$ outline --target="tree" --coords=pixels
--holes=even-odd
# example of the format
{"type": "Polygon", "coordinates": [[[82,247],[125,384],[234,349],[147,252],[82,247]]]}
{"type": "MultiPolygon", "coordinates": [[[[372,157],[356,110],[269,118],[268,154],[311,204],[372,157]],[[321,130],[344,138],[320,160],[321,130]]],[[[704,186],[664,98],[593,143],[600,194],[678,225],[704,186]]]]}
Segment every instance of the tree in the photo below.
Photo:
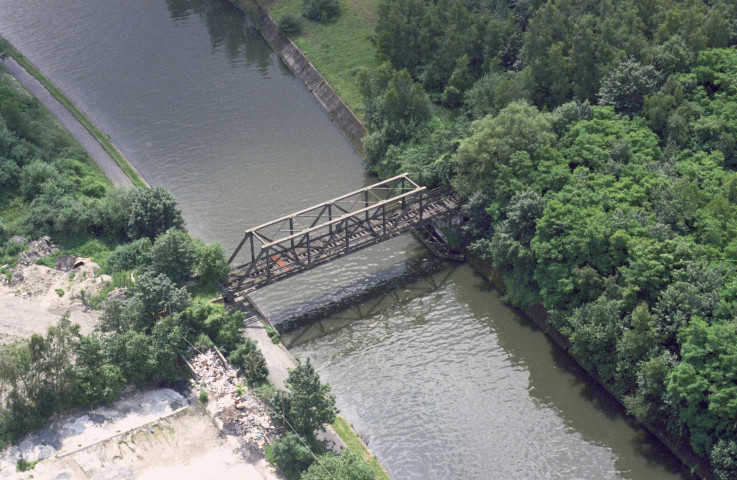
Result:
{"type": "Polygon", "coordinates": [[[679,416],[688,429],[690,442],[695,451],[702,455],[708,454],[720,437],[728,438],[737,434],[737,430],[734,420],[737,416],[737,325],[733,323],[719,323],[711,325],[695,316],[688,326],[683,327],[678,334],[682,360],[673,370],[668,377],[667,391],[678,410],[679,416]]]}
{"type": "Polygon", "coordinates": [[[184,227],[184,221],[173,197],[169,191],[161,187],[154,187],[146,189],[134,189],[129,209],[127,227],[127,234],[132,239],[147,237],[153,242],[157,236],[171,229],[184,227]]]}
{"type": "Polygon", "coordinates": [[[517,191],[526,190],[531,184],[531,176],[535,169],[534,155],[537,150],[554,142],[556,138],[553,132],[549,114],[539,112],[536,108],[524,102],[513,102],[506,107],[496,116],[489,115],[473,124],[471,136],[461,141],[453,158],[457,171],[454,185],[462,194],[469,195],[478,190],[484,189],[496,198],[500,208],[504,206],[517,191]]]}
{"type": "Polygon", "coordinates": [[[491,241],[490,252],[494,266],[503,274],[508,293],[507,296],[514,305],[524,308],[539,302],[538,287],[533,278],[536,262],[530,247],[530,243],[535,233],[535,226],[537,221],[543,214],[545,203],[542,196],[530,190],[514,195],[510,202],[507,213],[507,219],[498,224],[491,241]]]}
{"type": "Polygon", "coordinates": [[[145,272],[138,279],[135,289],[135,293],[126,308],[132,308],[136,315],[136,322],[135,329],[140,332],[149,333],[156,322],[164,317],[173,316],[185,310],[191,298],[185,287],[177,288],[166,275],[152,272],[145,272]]]}
{"type": "Polygon", "coordinates": [[[311,20],[319,22],[324,22],[339,15],[341,11],[339,0],[303,0],[303,16],[311,20]]]}
{"type": "Polygon", "coordinates": [[[192,274],[197,265],[197,254],[195,244],[189,234],[182,230],[176,229],[168,232],[158,237],[154,243],[149,253],[149,268],[154,272],[165,275],[171,279],[174,283],[180,283],[192,274]]]}
{"type": "Polygon", "coordinates": [[[329,452],[318,457],[318,461],[313,463],[307,470],[302,473],[300,480],[375,480],[376,475],[370,466],[356,454],[349,450],[344,450],[339,456],[329,452]]]}
{"type": "Polygon", "coordinates": [[[335,397],[330,393],[331,389],[330,385],[321,383],[319,376],[308,358],[306,363],[298,362],[298,366],[291,370],[285,383],[290,392],[290,402],[288,416],[288,420],[299,434],[310,438],[316,429],[324,429],[324,424],[329,424],[333,422],[337,411],[335,405],[335,397]]]}
{"type": "Polygon", "coordinates": [[[253,339],[249,338],[245,338],[228,357],[228,362],[240,369],[242,373],[246,376],[248,382],[252,384],[264,381],[268,378],[268,370],[264,356],[253,339]]]}
{"type": "Polygon", "coordinates": [[[267,457],[270,462],[278,466],[281,471],[291,480],[296,480],[300,479],[300,474],[308,468],[313,462],[313,457],[308,447],[300,439],[298,435],[288,431],[284,436],[276,441],[269,447],[267,447],[267,457]]]}
{"type": "Polygon", "coordinates": [[[201,285],[215,286],[216,282],[224,278],[230,270],[230,265],[225,256],[225,249],[217,242],[207,244],[201,241],[195,241],[197,264],[193,272],[199,276],[201,285]]]}
{"type": "Polygon", "coordinates": [[[603,80],[599,92],[600,104],[614,107],[617,113],[626,115],[631,117],[639,113],[643,106],[645,97],[656,92],[660,76],[659,72],[651,65],[643,65],[631,57],[615,65],[609,74],[603,80]]]}
{"type": "Polygon", "coordinates": [[[718,480],[732,480],[737,478],[737,442],[730,440],[720,439],[715,445],[711,452],[710,457],[711,464],[714,466],[716,476],[718,480]]]}

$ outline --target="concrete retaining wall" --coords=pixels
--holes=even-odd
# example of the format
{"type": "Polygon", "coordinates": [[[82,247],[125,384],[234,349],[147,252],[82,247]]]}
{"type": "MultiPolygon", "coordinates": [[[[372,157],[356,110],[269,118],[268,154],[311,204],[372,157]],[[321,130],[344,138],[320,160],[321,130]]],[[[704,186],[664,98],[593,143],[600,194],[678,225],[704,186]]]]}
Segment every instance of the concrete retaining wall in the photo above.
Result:
{"type": "Polygon", "coordinates": [[[227,0],[246,14],[256,25],[262,35],[292,72],[306,85],[324,109],[342,130],[355,147],[362,152],[363,148],[361,140],[367,133],[367,129],[354,113],[345,103],[294,42],[287,36],[281,34],[278,30],[276,21],[266,10],[253,0],[227,0]]]}

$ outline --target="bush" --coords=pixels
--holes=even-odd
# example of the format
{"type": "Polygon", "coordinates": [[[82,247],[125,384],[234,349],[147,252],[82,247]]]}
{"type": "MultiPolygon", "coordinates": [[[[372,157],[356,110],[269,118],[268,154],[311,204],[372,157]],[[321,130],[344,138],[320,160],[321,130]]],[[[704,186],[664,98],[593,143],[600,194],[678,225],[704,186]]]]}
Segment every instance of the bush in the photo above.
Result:
{"type": "Polygon", "coordinates": [[[240,369],[246,377],[249,383],[252,384],[267,380],[268,372],[264,356],[257,346],[255,341],[250,338],[245,338],[243,342],[232,352],[228,358],[229,362],[240,369]]]}
{"type": "Polygon", "coordinates": [[[147,262],[149,253],[152,248],[152,242],[147,238],[142,238],[131,243],[118,246],[108,255],[107,266],[108,271],[112,273],[121,271],[132,270],[141,266],[147,262]]]}
{"type": "Polygon", "coordinates": [[[50,180],[56,179],[59,175],[58,171],[54,166],[39,160],[34,161],[23,167],[20,176],[20,189],[25,198],[29,200],[39,194],[44,183],[50,180]]]}
{"type": "Polygon", "coordinates": [[[298,436],[288,431],[285,436],[275,442],[269,447],[267,447],[267,458],[269,462],[279,467],[288,479],[293,480],[299,479],[301,472],[305,471],[314,461],[309,448],[305,446],[298,436]]]}
{"type": "Polygon", "coordinates": [[[319,457],[319,463],[314,463],[301,475],[300,480],[374,480],[376,476],[370,465],[353,452],[346,450],[337,456],[330,452],[324,454],[319,457]]]}
{"type": "Polygon", "coordinates": [[[155,187],[148,189],[133,189],[127,217],[127,234],[132,239],[147,237],[152,241],[159,235],[171,229],[184,227],[184,221],[173,197],[169,191],[161,187],[155,187]]]}
{"type": "Polygon", "coordinates": [[[208,393],[206,390],[202,389],[201,390],[198,397],[200,402],[202,403],[206,403],[208,400],[208,393]]]}
{"type": "Polygon", "coordinates": [[[303,16],[311,20],[319,22],[324,22],[339,15],[341,11],[339,0],[303,0],[303,16]]]}
{"type": "Polygon", "coordinates": [[[197,261],[197,265],[194,273],[200,277],[200,284],[206,286],[213,285],[219,280],[224,278],[230,270],[230,265],[225,257],[225,252],[222,246],[218,243],[205,244],[204,242],[196,241],[195,246],[197,261]]]}
{"type": "Polygon", "coordinates": [[[25,472],[30,470],[34,468],[39,461],[40,460],[29,462],[21,457],[17,462],[16,465],[16,470],[19,472],[25,472]]]}
{"type": "Polygon", "coordinates": [[[290,14],[284,14],[279,20],[278,25],[278,29],[282,34],[289,35],[299,35],[302,30],[302,26],[300,20],[296,17],[290,14]]]}
{"type": "Polygon", "coordinates": [[[737,444],[734,440],[727,441],[721,438],[711,451],[711,462],[714,467],[716,477],[720,480],[729,480],[737,478],[737,444]]]}
{"type": "Polygon", "coordinates": [[[159,274],[164,274],[175,282],[181,282],[192,274],[197,263],[197,256],[194,242],[188,233],[177,229],[169,232],[156,239],[150,252],[149,258],[151,270],[159,274]]]}

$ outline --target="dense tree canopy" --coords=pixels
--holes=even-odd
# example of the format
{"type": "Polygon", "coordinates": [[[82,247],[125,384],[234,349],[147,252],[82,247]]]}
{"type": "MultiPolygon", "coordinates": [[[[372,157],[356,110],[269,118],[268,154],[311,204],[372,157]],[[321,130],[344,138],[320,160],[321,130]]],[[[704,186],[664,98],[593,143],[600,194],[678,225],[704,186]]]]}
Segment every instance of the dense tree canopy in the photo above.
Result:
{"type": "MultiPolygon", "coordinates": [[[[375,92],[364,91],[371,132],[366,141],[371,167],[382,176],[412,169],[424,183],[451,185],[468,199],[463,235],[474,253],[490,260],[506,281],[508,302],[523,308],[541,302],[549,313],[548,321],[572,341],[571,351],[585,366],[618,391],[629,411],[642,420],[664,425],[671,434],[688,439],[696,451],[711,458],[716,473],[727,479],[737,466],[734,350],[737,315],[737,106],[737,3],[729,1],[656,0],[645,2],[554,0],[530,2],[381,0],[376,31],[377,59],[388,61],[395,71],[406,71],[426,93],[431,106],[422,122],[406,123],[401,135],[381,136],[387,118],[375,101],[392,102],[375,92]]],[[[380,75],[385,80],[395,75],[384,66],[380,75]]]]}

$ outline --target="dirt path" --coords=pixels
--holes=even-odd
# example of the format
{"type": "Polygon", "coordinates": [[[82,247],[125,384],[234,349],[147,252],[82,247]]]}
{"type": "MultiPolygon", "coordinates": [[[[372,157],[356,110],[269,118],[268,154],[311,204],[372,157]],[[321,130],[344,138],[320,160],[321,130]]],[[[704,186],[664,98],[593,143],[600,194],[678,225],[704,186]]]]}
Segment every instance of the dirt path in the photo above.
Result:
{"type": "Polygon", "coordinates": [[[32,76],[19,64],[11,56],[0,60],[0,64],[41,102],[65,127],[88,153],[114,185],[134,185],[131,180],[98,142],[76,118],[58,101],[51,95],[41,83],[32,76]]]}

